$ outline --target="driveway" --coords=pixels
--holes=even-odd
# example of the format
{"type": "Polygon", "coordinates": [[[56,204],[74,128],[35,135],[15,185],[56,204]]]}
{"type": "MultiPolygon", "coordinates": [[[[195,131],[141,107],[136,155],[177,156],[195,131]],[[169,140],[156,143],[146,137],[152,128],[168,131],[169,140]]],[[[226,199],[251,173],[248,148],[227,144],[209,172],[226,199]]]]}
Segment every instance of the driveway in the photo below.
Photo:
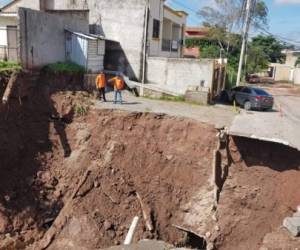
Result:
{"type": "Polygon", "coordinates": [[[115,109],[127,111],[132,112],[146,112],[161,113],[166,114],[171,116],[184,117],[189,118],[218,127],[229,127],[235,116],[232,106],[220,105],[209,106],[203,105],[195,105],[182,102],[176,102],[168,101],[156,100],[140,97],[136,97],[127,91],[123,91],[123,96],[124,104],[120,105],[120,104],[115,105],[112,101],[113,99],[113,92],[107,93],[107,99],[109,102],[105,103],[98,101],[95,102],[95,108],[104,109],[115,109]]]}
{"type": "Polygon", "coordinates": [[[261,85],[258,87],[262,87],[274,96],[275,102],[274,110],[270,112],[260,112],[252,111],[248,112],[244,110],[237,116],[236,116],[231,125],[229,131],[231,135],[235,135],[242,136],[281,143],[295,148],[300,150],[300,112],[299,108],[300,102],[300,92],[295,88],[289,86],[291,85],[285,85],[276,84],[272,85],[261,85]]]}

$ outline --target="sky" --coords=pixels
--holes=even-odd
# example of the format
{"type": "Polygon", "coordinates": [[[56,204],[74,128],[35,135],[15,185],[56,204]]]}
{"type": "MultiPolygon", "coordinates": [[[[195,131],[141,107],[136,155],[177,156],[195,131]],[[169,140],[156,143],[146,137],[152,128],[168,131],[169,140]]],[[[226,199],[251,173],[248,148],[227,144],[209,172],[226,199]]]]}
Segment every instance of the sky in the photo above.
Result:
{"type": "MultiPolygon", "coordinates": [[[[283,39],[288,39],[288,41],[296,41],[300,43],[300,0],[265,0],[269,10],[269,17],[268,15],[269,24],[268,31],[277,36],[283,39]]],[[[201,25],[202,20],[196,14],[198,10],[205,6],[212,6],[214,1],[215,0],[167,0],[167,4],[176,9],[182,9],[189,13],[188,25],[195,26],[201,25]]]]}
{"type": "MultiPolygon", "coordinates": [[[[299,41],[300,45],[300,0],[265,0],[266,3],[269,9],[269,30],[272,34],[277,35],[285,39],[295,41],[299,41]]],[[[188,21],[188,25],[196,26],[200,26],[202,21],[196,14],[198,10],[205,6],[211,6],[215,0],[167,0],[166,3],[172,7],[176,9],[184,10],[189,13],[188,21]]],[[[8,0],[0,0],[0,6],[10,1],[8,0]]]]}

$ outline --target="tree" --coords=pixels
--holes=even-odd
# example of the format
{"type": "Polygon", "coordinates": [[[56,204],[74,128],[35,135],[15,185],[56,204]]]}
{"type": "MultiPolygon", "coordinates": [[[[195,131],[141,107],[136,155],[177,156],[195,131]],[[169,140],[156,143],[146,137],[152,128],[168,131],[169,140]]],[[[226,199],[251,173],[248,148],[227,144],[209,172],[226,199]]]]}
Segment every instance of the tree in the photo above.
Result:
{"type": "MultiPolygon", "coordinates": [[[[207,35],[212,37],[212,39],[216,39],[219,43],[220,47],[224,49],[223,44],[227,44],[226,51],[228,51],[231,43],[233,42],[231,35],[235,30],[239,30],[242,26],[245,20],[244,10],[245,8],[245,1],[241,0],[214,0],[214,4],[207,6],[203,7],[198,13],[199,16],[204,19],[203,24],[211,28],[211,32],[207,35]]],[[[256,0],[252,6],[250,16],[251,20],[252,28],[256,29],[262,27],[266,27],[268,23],[268,10],[267,6],[263,0],[256,0]]]]}
{"type": "Polygon", "coordinates": [[[219,58],[220,56],[220,50],[218,46],[214,45],[210,45],[202,48],[200,48],[200,54],[201,58],[219,58]]]}
{"type": "Polygon", "coordinates": [[[253,38],[251,43],[251,47],[259,47],[264,53],[267,57],[268,61],[272,63],[283,63],[286,57],[282,54],[282,50],[286,47],[283,45],[275,38],[271,36],[264,36],[260,35],[253,38]]]}
{"type": "Polygon", "coordinates": [[[248,58],[246,68],[247,73],[251,73],[250,74],[261,72],[263,70],[267,69],[269,63],[268,58],[268,57],[265,53],[262,47],[252,45],[249,47],[248,54],[248,58]]]}
{"type": "Polygon", "coordinates": [[[296,67],[300,66],[300,57],[298,57],[295,63],[295,67],[296,67]]]}

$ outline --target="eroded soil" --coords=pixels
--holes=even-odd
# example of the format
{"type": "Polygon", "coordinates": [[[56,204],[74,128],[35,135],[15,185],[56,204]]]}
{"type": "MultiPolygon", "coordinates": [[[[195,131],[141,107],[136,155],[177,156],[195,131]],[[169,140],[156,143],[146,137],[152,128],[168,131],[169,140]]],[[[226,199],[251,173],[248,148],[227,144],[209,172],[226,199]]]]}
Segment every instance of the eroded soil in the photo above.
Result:
{"type": "Polygon", "coordinates": [[[160,114],[136,113],[94,109],[90,101],[91,97],[78,86],[72,87],[49,84],[38,84],[27,89],[27,96],[13,98],[8,106],[0,106],[0,249],[98,249],[122,244],[134,216],[139,216],[140,220],[133,241],[135,243],[142,239],[156,239],[165,241],[176,246],[193,247],[200,249],[205,245],[191,245],[183,230],[178,230],[178,226],[191,230],[206,238],[207,242],[215,241],[217,249],[258,249],[264,246],[274,250],[274,241],[279,239],[282,246],[298,246],[299,241],[291,237],[280,227],[285,216],[289,216],[300,203],[300,152],[281,145],[240,138],[230,138],[229,155],[223,155],[226,164],[224,184],[220,194],[219,205],[215,207],[213,195],[212,174],[213,153],[217,146],[217,131],[210,126],[188,119],[172,117],[160,114]]]}
{"type": "Polygon", "coordinates": [[[134,216],[140,216],[140,222],[134,238],[134,243],[143,238],[158,239],[177,245],[183,245],[185,234],[173,226],[184,223],[184,214],[188,212],[184,207],[201,187],[207,185],[211,174],[210,165],[213,150],[216,144],[216,132],[212,127],[186,119],[167,117],[163,115],[90,110],[84,106],[87,95],[83,92],[54,92],[48,86],[33,89],[30,97],[20,105],[17,99],[12,100],[9,107],[2,107],[1,126],[1,179],[0,183],[1,205],[1,221],[0,230],[2,247],[41,249],[45,247],[52,249],[63,249],[72,246],[82,249],[95,249],[119,244],[123,241],[134,216]],[[141,200],[153,229],[147,228],[142,214],[141,200]]]}

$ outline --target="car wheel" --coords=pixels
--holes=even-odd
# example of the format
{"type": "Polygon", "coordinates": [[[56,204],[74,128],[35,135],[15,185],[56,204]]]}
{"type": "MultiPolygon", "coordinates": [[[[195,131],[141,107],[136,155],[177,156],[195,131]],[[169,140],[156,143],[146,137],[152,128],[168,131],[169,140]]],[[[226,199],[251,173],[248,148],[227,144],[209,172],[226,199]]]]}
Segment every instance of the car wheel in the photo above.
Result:
{"type": "Polygon", "coordinates": [[[244,109],[248,111],[251,110],[251,102],[250,101],[246,101],[244,104],[244,109]]]}

